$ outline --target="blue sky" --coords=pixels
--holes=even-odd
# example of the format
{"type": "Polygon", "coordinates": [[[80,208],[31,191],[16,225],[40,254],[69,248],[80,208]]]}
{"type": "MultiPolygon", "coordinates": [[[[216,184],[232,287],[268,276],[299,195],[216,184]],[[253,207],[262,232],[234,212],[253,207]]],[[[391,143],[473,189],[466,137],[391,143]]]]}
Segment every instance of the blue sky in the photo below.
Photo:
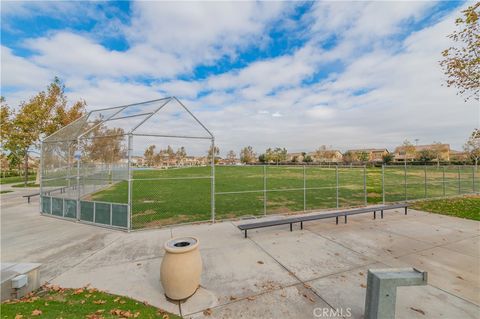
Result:
{"type": "Polygon", "coordinates": [[[421,144],[436,141],[451,143],[454,148],[460,148],[470,131],[480,123],[478,105],[472,101],[466,103],[453,90],[442,85],[444,79],[438,64],[441,50],[451,44],[446,36],[454,29],[453,21],[468,3],[451,1],[433,2],[202,2],[45,2],[2,2],[1,10],[2,54],[1,90],[10,105],[15,106],[46,86],[55,75],[65,81],[70,99],[84,98],[91,109],[117,105],[173,95],[178,96],[198,114],[217,137],[222,153],[251,144],[260,152],[271,146],[284,146],[293,151],[313,150],[322,145],[343,149],[365,147],[394,147],[406,139],[419,139],[421,144]]]}

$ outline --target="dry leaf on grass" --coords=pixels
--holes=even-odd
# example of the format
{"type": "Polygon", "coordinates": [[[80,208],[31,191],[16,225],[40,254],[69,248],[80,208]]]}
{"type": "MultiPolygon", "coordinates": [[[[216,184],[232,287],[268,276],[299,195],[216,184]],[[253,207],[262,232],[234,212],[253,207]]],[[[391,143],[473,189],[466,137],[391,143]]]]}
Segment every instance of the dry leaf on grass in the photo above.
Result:
{"type": "Polygon", "coordinates": [[[76,295],[80,294],[84,292],[84,289],[83,288],[79,288],[79,289],[74,290],[73,294],[76,295]]]}
{"type": "Polygon", "coordinates": [[[96,304],[104,304],[108,301],[104,300],[94,300],[93,303],[96,304]]]}
{"type": "Polygon", "coordinates": [[[23,319],[23,315],[19,314],[16,314],[15,319],[23,319]]]}
{"type": "Polygon", "coordinates": [[[32,311],[31,315],[34,316],[39,316],[43,313],[41,312],[43,311],[36,309],[32,311]]]}

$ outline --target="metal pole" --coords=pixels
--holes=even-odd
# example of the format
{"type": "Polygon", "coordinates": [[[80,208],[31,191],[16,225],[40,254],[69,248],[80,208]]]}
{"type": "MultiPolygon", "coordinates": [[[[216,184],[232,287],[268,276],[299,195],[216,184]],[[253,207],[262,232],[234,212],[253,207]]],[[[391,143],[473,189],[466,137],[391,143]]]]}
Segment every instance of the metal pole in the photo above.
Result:
{"type": "Polygon", "coordinates": [[[385,171],[385,166],[386,165],[382,164],[382,200],[384,205],[385,203],[385,173],[384,175],[385,171]]]}
{"type": "Polygon", "coordinates": [[[427,198],[427,166],[425,163],[424,170],[424,186],[425,198],[427,198]]]}
{"type": "Polygon", "coordinates": [[[461,194],[461,177],[460,166],[458,166],[458,193],[461,194]]]}
{"type": "Polygon", "coordinates": [[[363,180],[364,186],[363,184],[364,188],[364,196],[365,206],[369,205],[368,204],[367,194],[366,179],[367,178],[366,173],[366,165],[364,165],[363,174],[364,172],[363,180]]]}
{"type": "Polygon", "coordinates": [[[40,164],[40,169],[38,170],[40,187],[40,193],[39,208],[39,212],[42,213],[43,207],[42,209],[43,184],[43,167],[44,163],[43,156],[43,139],[40,146],[40,161],[39,166],[40,164]]]}
{"type": "Polygon", "coordinates": [[[80,162],[81,158],[80,151],[80,139],[77,139],[77,154],[75,154],[75,156],[77,160],[77,177],[76,175],[77,181],[77,212],[76,216],[77,220],[80,220],[80,199],[81,195],[80,184],[80,162]]]}
{"type": "Polygon", "coordinates": [[[266,165],[263,165],[263,182],[264,200],[264,215],[268,214],[267,213],[267,180],[266,169],[266,165]]]}
{"type": "Polygon", "coordinates": [[[128,179],[128,214],[127,229],[130,231],[132,227],[132,205],[133,207],[132,198],[132,176],[131,163],[131,159],[133,148],[133,138],[132,134],[128,134],[128,161],[127,165],[128,179]]]}
{"type": "Polygon", "coordinates": [[[473,186],[472,191],[472,193],[475,193],[476,192],[475,181],[475,168],[476,167],[472,166],[472,188],[473,186]]]}
{"type": "Polygon", "coordinates": [[[303,165],[303,207],[304,213],[306,210],[306,167],[307,166],[303,165]]]}
{"type": "Polygon", "coordinates": [[[212,223],[216,222],[215,221],[215,149],[214,151],[215,145],[215,141],[214,137],[212,137],[211,142],[211,170],[211,211],[212,223]]]}
{"type": "Polygon", "coordinates": [[[339,207],[339,180],[338,163],[336,166],[336,206],[338,210],[339,207]]]}
{"type": "Polygon", "coordinates": [[[405,162],[404,171],[404,187],[405,197],[405,201],[409,200],[408,199],[407,194],[407,166],[405,162]]]}
{"type": "Polygon", "coordinates": [[[443,196],[446,197],[446,191],[445,176],[445,166],[443,166],[443,178],[442,176],[443,180],[443,196]]]}

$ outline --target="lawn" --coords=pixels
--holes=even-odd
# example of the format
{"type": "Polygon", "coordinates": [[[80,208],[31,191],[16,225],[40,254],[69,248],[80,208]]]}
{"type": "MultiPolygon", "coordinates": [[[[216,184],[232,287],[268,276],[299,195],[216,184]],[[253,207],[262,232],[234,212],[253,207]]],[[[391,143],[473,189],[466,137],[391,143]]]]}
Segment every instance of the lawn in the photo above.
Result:
{"type": "MultiPolygon", "coordinates": [[[[24,176],[10,176],[8,177],[0,178],[0,184],[7,184],[24,182],[24,176]]],[[[36,175],[29,175],[28,178],[29,181],[35,181],[36,177],[36,175]]]]}
{"type": "Polygon", "coordinates": [[[434,200],[421,201],[413,203],[412,208],[419,210],[435,213],[469,219],[480,221],[480,196],[467,196],[455,198],[434,200]]]}
{"type": "MultiPolygon", "coordinates": [[[[336,172],[335,168],[308,166],[304,172],[303,166],[267,166],[264,173],[264,166],[217,166],[215,177],[215,204],[216,218],[221,219],[277,213],[291,213],[305,210],[332,209],[337,207],[336,172]],[[303,191],[305,173],[306,192],[303,191]],[[264,193],[264,182],[267,189],[264,193]]],[[[211,219],[210,184],[210,167],[193,167],[187,168],[160,170],[154,169],[134,170],[132,185],[132,222],[134,228],[207,220],[211,219]]],[[[402,166],[385,168],[385,201],[389,202],[472,193],[473,183],[470,169],[460,170],[456,168],[418,167],[409,168],[406,175],[402,166]],[[407,179],[407,188],[403,185],[407,179]],[[458,182],[459,173],[462,179],[458,182]]],[[[362,167],[338,168],[338,207],[352,207],[365,205],[364,171],[362,167]]],[[[122,203],[128,203],[128,183],[123,181],[90,195],[88,199],[99,201],[122,203]]],[[[383,199],[381,168],[367,168],[366,172],[367,204],[381,203],[383,199]]]]}
{"type": "Polygon", "coordinates": [[[110,294],[88,287],[77,289],[64,289],[57,286],[50,286],[42,288],[34,294],[30,294],[19,300],[8,301],[1,304],[1,318],[14,318],[18,319],[35,318],[69,318],[73,319],[98,318],[159,318],[166,319],[171,318],[175,319],[179,317],[139,301],[124,297],[110,294]]]}

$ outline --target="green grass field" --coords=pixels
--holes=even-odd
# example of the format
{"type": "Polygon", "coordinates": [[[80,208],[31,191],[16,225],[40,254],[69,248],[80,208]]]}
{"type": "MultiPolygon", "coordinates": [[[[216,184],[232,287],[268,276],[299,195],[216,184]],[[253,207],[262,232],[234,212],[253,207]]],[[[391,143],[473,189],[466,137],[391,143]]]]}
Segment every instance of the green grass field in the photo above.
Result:
{"type": "Polygon", "coordinates": [[[8,301],[1,304],[1,318],[68,318],[72,319],[97,318],[149,318],[176,319],[181,317],[169,313],[139,301],[124,297],[110,294],[88,287],[76,289],[64,289],[57,286],[51,286],[48,288],[44,288],[19,300],[8,301]]]}
{"type": "MultiPolygon", "coordinates": [[[[0,184],[7,184],[24,182],[25,177],[23,176],[10,176],[8,177],[3,177],[5,178],[0,177],[0,184]]],[[[36,175],[33,175],[29,174],[28,176],[28,180],[31,181],[35,181],[36,177],[36,175]]]]}
{"type": "MultiPolygon", "coordinates": [[[[141,228],[187,222],[210,220],[210,167],[194,167],[163,170],[134,170],[132,186],[132,218],[133,228],[141,228]]],[[[336,208],[336,173],[334,168],[307,167],[305,171],[305,185],[307,189],[304,195],[304,174],[303,167],[281,166],[267,166],[266,171],[266,213],[291,213],[305,210],[328,209],[336,208]]],[[[403,167],[394,167],[385,169],[385,202],[391,202],[414,199],[439,197],[473,192],[472,169],[447,168],[444,173],[443,168],[429,167],[425,170],[424,166],[409,168],[407,172],[407,187],[405,192],[405,176],[403,167]],[[425,174],[428,185],[425,189],[425,174]],[[457,182],[460,173],[461,183],[457,182]]],[[[216,190],[215,209],[217,219],[223,219],[264,214],[264,166],[216,166],[215,183],[216,190]],[[228,193],[248,191],[238,194],[228,193]]],[[[339,207],[352,207],[365,205],[364,168],[338,168],[338,201],[339,207]]],[[[128,185],[125,180],[114,184],[108,188],[90,195],[88,199],[107,202],[128,203],[128,185]]],[[[366,172],[367,204],[374,204],[383,202],[381,168],[368,168],[366,172]]]]}
{"type": "Polygon", "coordinates": [[[412,206],[412,208],[424,211],[446,215],[475,220],[480,221],[480,196],[465,196],[467,197],[462,197],[446,199],[431,200],[415,202],[412,206]]]}

